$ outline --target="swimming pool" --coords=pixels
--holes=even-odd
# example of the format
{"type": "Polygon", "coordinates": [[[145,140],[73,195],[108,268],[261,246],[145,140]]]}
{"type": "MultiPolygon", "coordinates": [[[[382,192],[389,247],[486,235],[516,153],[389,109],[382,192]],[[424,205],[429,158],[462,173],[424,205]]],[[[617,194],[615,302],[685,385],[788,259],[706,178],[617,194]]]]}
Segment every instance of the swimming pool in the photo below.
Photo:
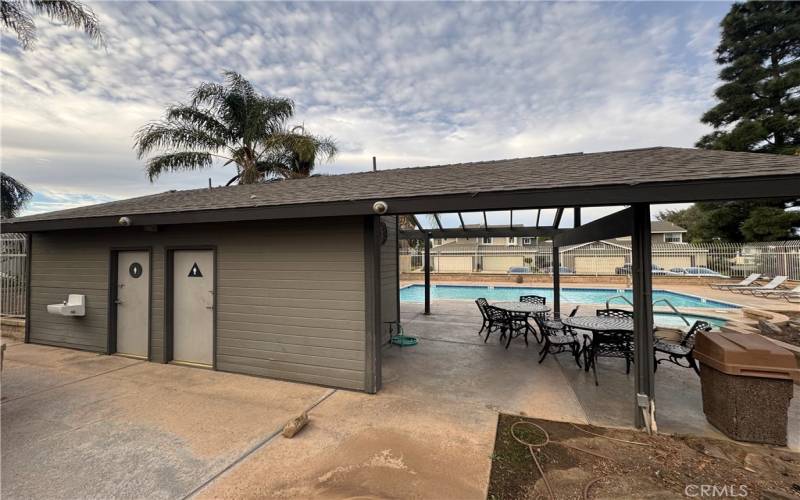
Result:
{"type": "MultiPolygon", "coordinates": [[[[431,299],[456,300],[474,300],[482,296],[490,301],[518,301],[520,295],[537,295],[544,296],[551,303],[553,299],[552,288],[497,286],[431,285],[431,299]]],[[[631,289],[571,288],[561,288],[561,301],[576,304],[597,304],[604,305],[609,298],[621,295],[632,301],[633,297],[631,289]]],[[[738,305],[707,299],[701,297],[664,290],[653,290],[653,300],[666,299],[677,308],[685,307],[723,309],[737,309],[738,305]]],[[[400,289],[400,300],[404,302],[424,302],[424,285],[410,285],[400,289]]],[[[623,299],[619,298],[612,300],[611,304],[627,305],[623,299]]]]}

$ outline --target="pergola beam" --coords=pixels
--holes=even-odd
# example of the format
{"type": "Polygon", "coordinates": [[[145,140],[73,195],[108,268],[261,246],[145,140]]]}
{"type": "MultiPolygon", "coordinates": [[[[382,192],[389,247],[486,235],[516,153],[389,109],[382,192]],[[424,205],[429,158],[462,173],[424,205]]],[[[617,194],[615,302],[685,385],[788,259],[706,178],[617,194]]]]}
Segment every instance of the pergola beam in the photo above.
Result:
{"type": "Polygon", "coordinates": [[[466,230],[466,227],[463,218],[462,214],[459,210],[458,215],[459,219],[462,230],[466,230]]]}
{"type": "Polygon", "coordinates": [[[464,229],[454,228],[422,230],[403,230],[399,231],[399,238],[408,240],[410,239],[423,240],[428,233],[435,238],[462,238],[485,237],[532,237],[543,236],[552,238],[564,231],[548,227],[542,227],[538,228],[530,227],[509,228],[505,227],[496,227],[498,228],[474,229],[464,229]]]}
{"type": "Polygon", "coordinates": [[[415,214],[410,214],[411,219],[412,217],[412,222],[414,223],[415,227],[422,231],[424,229],[420,224],[415,214]]]}
{"type": "Polygon", "coordinates": [[[556,212],[555,218],[554,219],[553,226],[554,228],[558,228],[560,224],[563,215],[564,209],[563,207],[559,207],[556,212]]]}
{"type": "Polygon", "coordinates": [[[594,221],[585,225],[570,229],[564,230],[554,238],[554,246],[562,247],[579,244],[631,235],[633,228],[633,208],[628,208],[594,221]]]}

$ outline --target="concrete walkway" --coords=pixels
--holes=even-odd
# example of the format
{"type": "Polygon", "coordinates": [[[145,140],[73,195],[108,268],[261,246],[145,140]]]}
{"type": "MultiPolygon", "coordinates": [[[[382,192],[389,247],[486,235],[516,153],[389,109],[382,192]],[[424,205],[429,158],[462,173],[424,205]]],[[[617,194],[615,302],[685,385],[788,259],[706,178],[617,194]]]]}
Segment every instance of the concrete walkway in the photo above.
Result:
{"type": "Polygon", "coordinates": [[[308,407],[329,391],[323,388],[169,365],[163,365],[124,358],[28,344],[16,344],[8,347],[2,378],[2,497],[6,499],[41,498],[183,498],[283,425],[288,418],[308,407]]]}

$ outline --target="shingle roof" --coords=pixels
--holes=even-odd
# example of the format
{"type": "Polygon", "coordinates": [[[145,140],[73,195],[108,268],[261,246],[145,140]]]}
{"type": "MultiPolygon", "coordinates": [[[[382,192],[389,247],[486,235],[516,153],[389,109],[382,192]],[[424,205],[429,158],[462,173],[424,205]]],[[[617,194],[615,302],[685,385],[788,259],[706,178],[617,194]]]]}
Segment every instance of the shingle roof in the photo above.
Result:
{"type": "MultiPolygon", "coordinates": [[[[650,148],[585,154],[571,154],[398,169],[314,177],[251,185],[175,191],[112,202],[23,217],[7,222],[5,232],[23,226],[28,230],[36,225],[32,222],[159,214],[171,214],[262,207],[286,207],[295,205],[434,197],[461,194],[484,194],[565,188],[608,186],[631,186],[644,184],[767,176],[800,176],[800,157],[665,147],[650,148]]],[[[580,204],[580,200],[565,200],[565,205],[580,204]]],[[[305,216],[301,211],[293,217],[305,216]]]]}
{"type": "Polygon", "coordinates": [[[669,221],[663,220],[657,220],[651,222],[651,232],[655,233],[672,232],[687,232],[687,230],[669,221]]]}

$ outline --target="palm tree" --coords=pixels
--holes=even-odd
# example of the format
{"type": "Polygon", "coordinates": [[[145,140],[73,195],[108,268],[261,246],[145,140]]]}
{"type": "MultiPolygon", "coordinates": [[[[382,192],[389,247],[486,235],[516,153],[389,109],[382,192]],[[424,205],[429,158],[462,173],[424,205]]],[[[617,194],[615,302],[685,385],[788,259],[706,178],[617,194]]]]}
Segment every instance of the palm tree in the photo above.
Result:
{"type": "Polygon", "coordinates": [[[59,21],[67,25],[81,30],[99,45],[104,46],[104,39],[96,14],[87,6],[74,0],[0,0],[0,27],[14,32],[20,45],[25,49],[31,49],[37,38],[37,30],[33,19],[33,15],[44,15],[55,21],[59,21]]]}
{"type": "Polygon", "coordinates": [[[294,103],[290,99],[260,95],[251,84],[236,72],[223,72],[225,84],[203,83],[191,93],[191,104],[181,104],[169,107],[162,120],[149,123],[138,130],[135,136],[135,147],[138,157],[142,158],[156,151],[161,152],[147,159],[146,170],[151,182],[164,172],[201,169],[213,166],[215,162],[236,167],[236,175],[227,183],[252,184],[272,178],[309,177],[319,159],[332,160],[338,150],[332,138],[313,136],[302,127],[288,128],[287,121],[294,115],[294,103]]]}
{"type": "Polygon", "coordinates": [[[18,212],[32,196],[31,191],[21,183],[12,177],[4,173],[0,173],[0,215],[3,218],[10,218],[15,217],[18,212]]]}

